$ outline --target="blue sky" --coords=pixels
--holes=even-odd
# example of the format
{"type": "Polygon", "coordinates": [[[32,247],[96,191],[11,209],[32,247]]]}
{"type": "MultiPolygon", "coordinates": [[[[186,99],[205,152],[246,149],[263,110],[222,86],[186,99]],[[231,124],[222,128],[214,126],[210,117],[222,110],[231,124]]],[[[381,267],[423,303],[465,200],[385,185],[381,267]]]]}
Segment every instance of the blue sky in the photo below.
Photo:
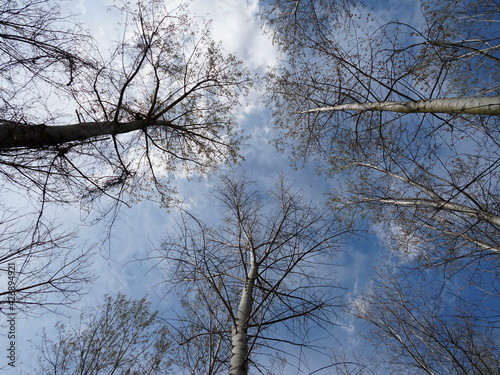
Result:
{"type": "MultiPolygon", "coordinates": [[[[46,314],[39,318],[23,318],[18,321],[19,337],[18,341],[19,357],[16,368],[19,374],[25,374],[36,368],[36,357],[30,341],[37,342],[44,326],[49,333],[57,321],[71,318],[76,323],[80,312],[84,312],[103,302],[105,294],[124,293],[128,296],[139,298],[148,293],[155,309],[166,312],[175,307],[175,299],[159,302],[153,288],[161,279],[158,269],[151,269],[151,263],[133,261],[144,257],[148,250],[160,243],[167,229],[174,225],[175,215],[149,201],[141,201],[130,208],[122,207],[119,219],[113,228],[109,246],[97,247],[93,265],[95,274],[98,278],[92,286],[92,290],[71,310],[60,311],[65,315],[46,314]]],[[[332,189],[334,182],[316,174],[312,162],[294,169],[287,154],[277,153],[271,142],[276,135],[272,129],[272,121],[259,92],[251,93],[248,105],[235,109],[241,128],[251,137],[242,151],[245,160],[240,167],[250,173],[254,179],[261,181],[270,188],[277,173],[285,173],[297,189],[302,189],[305,195],[318,201],[326,200],[326,194],[332,189]]],[[[198,15],[211,17],[213,37],[217,40],[221,40],[227,52],[235,52],[249,67],[263,71],[279,59],[279,53],[268,36],[263,34],[257,16],[258,2],[254,0],[244,2],[237,0],[194,0],[191,7],[198,15]]],[[[338,282],[347,288],[347,296],[353,300],[364,288],[370,276],[370,268],[380,261],[382,237],[370,236],[364,239],[350,239],[344,244],[343,253],[338,263],[342,265],[338,272],[338,282]]],[[[111,1],[80,0],[65,3],[68,8],[81,13],[81,18],[105,45],[107,36],[112,35],[120,13],[105,10],[111,1]]],[[[207,196],[214,177],[210,175],[190,179],[180,178],[175,183],[180,196],[190,208],[191,212],[210,222],[211,201],[207,196]]],[[[367,29],[401,16],[411,23],[419,21],[418,0],[380,2],[372,14],[375,20],[367,29]]],[[[80,225],[78,207],[69,207],[65,210],[59,209],[54,214],[59,220],[81,226],[79,230],[80,239],[97,244],[104,234],[99,228],[80,225]]],[[[364,347],[351,325],[352,321],[346,320],[346,326],[334,333],[347,351],[359,351],[364,347]]]]}

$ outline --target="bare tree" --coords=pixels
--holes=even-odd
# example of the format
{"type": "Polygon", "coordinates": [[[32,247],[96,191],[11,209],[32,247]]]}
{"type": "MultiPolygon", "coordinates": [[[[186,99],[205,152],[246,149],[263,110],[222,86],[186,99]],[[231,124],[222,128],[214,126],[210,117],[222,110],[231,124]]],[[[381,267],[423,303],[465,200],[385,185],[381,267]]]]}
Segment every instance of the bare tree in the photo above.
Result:
{"type": "MultiPolygon", "coordinates": [[[[380,338],[390,363],[402,365],[394,373],[408,372],[408,366],[417,366],[416,373],[498,373],[498,353],[489,350],[495,347],[498,327],[491,305],[498,301],[499,205],[499,118],[496,111],[468,114],[460,108],[432,108],[426,113],[420,113],[421,105],[451,103],[470,98],[498,103],[499,44],[496,35],[492,35],[500,16],[498,5],[493,2],[480,0],[466,3],[452,1],[425,1],[420,9],[424,17],[420,25],[396,20],[382,24],[364,8],[352,9],[344,30],[324,28],[313,38],[306,38],[288,49],[288,61],[270,75],[269,87],[276,128],[281,131],[278,147],[292,147],[296,161],[315,156],[322,164],[322,171],[338,180],[338,188],[332,191],[332,206],[339,220],[366,230],[378,229],[377,234],[384,237],[385,244],[414,269],[408,270],[400,265],[391,264],[397,271],[379,280],[375,290],[360,302],[358,314],[376,328],[372,339],[380,338]],[[484,300],[472,301],[454,289],[455,297],[449,305],[442,300],[437,289],[428,294],[415,275],[419,272],[449,278],[484,300]]],[[[338,24],[334,15],[330,25],[338,24]]]]}
{"type": "MultiPolygon", "coordinates": [[[[317,364],[307,364],[307,359],[298,354],[294,359],[294,347],[300,347],[302,352],[309,350],[324,351],[321,342],[316,342],[316,333],[328,331],[328,327],[335,323],[336,306],[341,304],[340,294],[332,279],[334,270],[330,260],[338,248],[337,239],[340,235],[322,211],[307,203],[301,195],[293,192],[283,179],[279,180],[275,190],[268,194],[259,191],[247,177],[236,178],[222,177],[220,184],[216,186],[214,199],[220,211],[220,223],[213,218],[207,223],[184,211],[179,218],[178,232],[171,232],[169,238],[158,251],[159,262],[166,262],[168,271],[165,288],[175,285],[186,311],[179,313],[180,348],[186,345],[190,348],[205,346],[204,355],[187,350],[190,360],[182,363],[200,364],[199,358],[205,355],[203,373],[247,374],[251,365],[259,369],[265,364],[259,360],[263,355],[283,352],[291,363],[298,362],[299,369],[317,364]]],[[[185,368],[186,373],[194,373],[192,369],[185,368]]]]}
{"type": "Polygon", "coordinates": [[[165,374],[169,367],[168,351],[170,347],[169,332],[161,321],[157,317],[157,313],[150,312],[150,305],[145,298],[138,300],[127,299],[124,295],[120,294],[114,298],[107,295],[105,303],[92,313],[82,315],[79,326],[68,327],[61,323],[56,324],[58,337],[51,338],[45,333],[39,348],[40,353],[38,374],[94,374],[165,374]]]}
{"type": "Polygon", "coordinates": [[[92,279],[89,260],[92,255],[86,244],[82,244],[78,247],[75,243],[76,233],[65,231],[44,222],[37,221],[38,228],[34,228],[35,224],[29,225],[29,219],[18,212],[11,212],[5,209],[0,220],[0,245],[2,249],[0,256],[0,266],[2,273],[2,289],[0,289],[0,309],[5,314],[13,316],[20,312],[33,314],[38,306],[50,310],[57,310],[63,305],[68,305],[79,299],[86,291],[87,285],[92,279]]]}
{"type": "Polygon", "coordinates": [[[422,272],[411,266],[412,271],[398,269],[399,267],[385,267],[379,270],[378,277],[367,291],[355,300],[353,313],[366,323],[360,326],[361,333],[375,346],[374,360],[377,366],[384,366],[385,373],[432,374],[498,374],[500,363],[500,357],[498,337],[498,295],[485,293],[464,282],[459,271],[453,278],[444,278],[442,273],[433,271],[422,272]]]}
{"type": "MultiPolygon", "coordinates": [[[[84,218],[100,219],[107,216],[114,220],[119,204],[128,204],[147,197],[168,205],[174,191],[169,182],[176,174],[206,171],[221,162],[237,159],[239,141],[233,111],[249,84],[248,74],[234,55],[224,55],[220,46],[212,40],[207,25],[200,25],[188,12],[186,4],[167,12],[164,2],[155,0],[126,3],[112,10],[123,20],[110,44],[101,43],[94,38],[95,33],[80,26],[76,15],[66,15],[53,0],[4,1],[0,6],[0,144],[0,185],[3,191],[15,191],[25,196],[36,211],[32,216],[22,216],[13,227],[14,218],[6,215],[0,224],[5,242],[10,242],[1,255],[5,267],[15,259],[17,302],[34,303],[48,291],[80,291],[86,274],[84,250],[80,258],[76,249],[70,257],[72,235],[62,230],[58,235],[46,214],[56,205],[78,204],[84,218]]],[[[19,202],[11,200],[6,212],[15,212],[19,202]]],[[[1,290],[2,296],[8,296],[9,291],[1,290]]]]}
{"type": "Polygon", "coordinates": [[[330,111],[387,111],[403,113],[459,113],[489,115],[500,115],[500,97],[469,97],[467,98],[434,99],[404,102],[393,102],[387,101],[383,102],[357,103],[338,105],[330,107],[325,107],[310,109],[306,113],[330,111]]]}
{"type": "Polygon", "coordinates": [[[233,55],[224,55],[220,47],[212,40],[206,27],[199,27],[183,6],[168,13],[164,3],[156,0],[138,2],[134,5],[124,4],[119,10],[124,21],[121,28],[122,38],[112,49],[101,48],[90,32],[70,33],[61,29],[53,9],[46,8],[51,2],[25,1],[3,4],[0,38],[5,41],[8,54],[4,55],[0,64],[3,83],[0,114],[0,164],[4,180],[26,188],[32,194],[38,194],[45,201],[67,202],[71,201],[90,202],[103,194],[119,200],[128,192],[134,200],[149,193],[159,195],[167,202],[172,191],[167,184],[172,175],[190,168],[205,170],[222,161],[232,160],[237,156],[238,142],[232,112],[249,82],[248,75],[233,55]],[[25,24],[24,19],[33,24],[43,23],[35,31],[25,24]],[[25,17],[16,23],[15,13],[25,17]]]}
{"type": "MultiPolygon", "coordinates": [[[[496,114],[497,96],[478,97],[485,94],[497,95],[493,78],[499,68],[495,40],[490,38],[485,25],[493,25],[498,17],[498,10],[490,2],[479,0],[468,8],[453,1],[423,4],[425,18],[423,25],[411,25],[393,21],[380,27],[366,27],[364,37],[358,29],[348,29],[343,39],[336,38],[335,29],[303,45],[301,54],[292,54],[288,66],[276,71],[271,78],[270,88],[276,104],[275,111],[276,126],[284,132],[277,142],[281,147],[292,146],[297,158],[315,157],[325,161],[323,170],[346,182],[332,194],[335,209],[347,209],[338,216],[369,216],[376,222],[389,217],[401,230],[396,242],[399,247],[405,239],[428,239],[434,244],[428,248],[442,249],[428,255],[431,262],[466,256],[473,258],[498,252],[498,164],[498,116],[463,115],[468,112],[478,114],[474,107],[486,108],[485,114],[496,114]],[[460,85],[460,92],[456,90],[458,75],[471,85],[460,85]],[[446,99],[447,94],[458,94],[469,97],[446,99]],[[480,74],[484,77],[472,86],[471,80],[480,74]],[[479,104],[482,99],[487,105],[479,104]]],[[[369,26],[377,21],[367,18],[369,26]]],[[[361,7],[358,14],[368,14],[361,7]]]]}

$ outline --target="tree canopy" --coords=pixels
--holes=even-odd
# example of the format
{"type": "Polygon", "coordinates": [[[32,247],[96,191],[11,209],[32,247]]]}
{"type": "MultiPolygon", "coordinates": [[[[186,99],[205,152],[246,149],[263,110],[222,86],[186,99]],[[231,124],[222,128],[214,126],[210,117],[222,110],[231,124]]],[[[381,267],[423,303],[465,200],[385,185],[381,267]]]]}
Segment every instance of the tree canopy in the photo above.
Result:
{"type": "Polygon", "coordinates": [[[173,200],[175,188],[170,182],[175,176],[208,171],[220,163],[238,160],[241,137],[233,112],[250,85],[250,75],[234,55],[226,54],[210,35],[207,24],[202,24],[190,13],[185,4],[168,11],[162,1],[119,2],[109,10],[118,13],[124,22],[118,25],[109,41],[98,40],[97,33],[79,23],[77,15],[66,13],[57,1],[21,0],[4,2],[0,6],[0,185],[3,192],[11,192],[15,198],[0,202],[6,211],[5,220],[0,220],[1,242],[13,245],[2,257],[2,265],[15,260],[20,278],[15,290],[0,290],[3,296],[16,292],[20,302],[35,303],[27,298],[53,291],[78,292],[90,278],[84,271],[88,252],[67,240],[78,232],[64,226],[59,235],[56,230],[60,224],[51,212],[61,206],[68,210],[75,207],[82,219],[90,218],[90,224],[107,217],[113,224],[120,205],[130,205],[146,197],[166,206],[173,200]],[[22,217],[15,226],[11,215],[22,217]]]}
{"type": "MultiPolygon", "coordinates": [[[[476,25],[491,25],[498,15],[488,2],[475,1],[475,6],[466,10],[457,4],[457,12],[450,12],[453,0],[431,6],[424,3],[422,24],[414,25],[393,21],[376,28],[370,26],[373,20],[368,16],[365,36],[356,34],[358,29],[344,31],[353,39],[349,47],[337,37],[338,29],[332,28],[329,34],[322,34],[303,45],[299,52],[292,51],[285,65],[270,75],[269,82],[276,126],[282,132],[277,145],[293,148],[297,160],[313,157],[324,160],[322,170],[328,174],[340,176],[341,186],[332,195],[334,208],[352,210],[355,205],[370,208],[366,213],[376,221],[382,212],[403,227],[406,234],[420,238],[440,238],[440,245],[450,246],[449,253],[460,257],[469,252],[497,251],[496,234],[498,230],[498,117],[493,109],[484,116],[463,114],[465,104],[458,104],[454,114],[446,115],[440,112],[449,112],[438,103],[467,102],[465,98],[447,98],[456,89],[449,77],[465,68],[469,72],[481,71],[488,75],[476,84],[464,87],[462,93],[469,95],[495,94],[498,89],[490,79],[498,68],[497,47],[484,48],[493,43],[485,28],[476,25]],[[425,106],[428,113],[413,114],[425,106]],[[463,243],[468,241],[467,249],[458,249],[463,243]],[[474,35],[474,43],[466,35],[474,35]],[[443,34],[437,30],[449,30],[443,34]]],[[[472,106],[481,106],[479,97],[471,96],[472,106]]],[[[489,103],[497,102],[496,95],[483,98],[489,103]]]]}
{"type": "MultiPolygon", "coordinates": [[[[338,184],[331,192],[331,205],[341,223],[355,229],[375,233],[388,251],[386,266],[400,271],[382,278],[374,292],[367,292],[366,303],[360,305],[359,316],[374,327],[371,339],[382,346],[393,365],[411,363],[427,373],[463,372],[489,373],[496,367],[497,353],[486,354],[488,363],[481,363],[480,359],[488,342],[498,336],[498,324],[490,311],[498,311],[498,260],[500,220],[499,199],[499,116],[487,103],[497,103],[499,87],[495,79],[499,68],[498,22],[500,15],[498,5],[489,1],[427,1],[417,5],[421,16],[410,13],[403,19],[381,22],[376,15],[381,9],[353,8],[349,17],[340,27],[335,12],[330,20],[310,18],[311,28],[294,28],[302,33],[302,39],[296,36],[283,45],[285,62],[269,75],[270,106],[274,112],[275,127],[280,133],[276,143],[282,149],[292,149],[296,163],[313,158],[320,164],[319,170],[338,184]],[[411,274],[430,268],[427,272],[444,275],[443,288],[429,293],[411,290],[412,283],[404,284],[411,274]],[[462,285],[462,279],[472,286],[473,293],[455,290],[455,298],[462,312],[450,312],[448,305],[439,303],[439,293],[453,285],[462,285]],[[446,331],[446,322],[481,337],[468,337],[475,348],[465,348],[452,330],[446,331]],[[490,301],[494,305],[475,303],[474,298],[490,301]],[[435,361],[447,362],[449,357],[454,358],[440,367],[435,361]],[[432,300],[437,304],[432,307],[425,304],[432,300]]],[[[298,10],[306,2],[295,2],[298,10]]]]}
{"type": "Polygon", "coordinates": [[[107,374],[149,374],[166,373],[169,367],[168,353],[170,346],[167,328],[158,321],[156,312],[150,312],[150,303],[144,298],[137,300],[128,299],[124,295],[120,294],[115,297],[106,296],[104,304],[91,313],[82,315],[79,326],[70,326],[60,323],[56,326],[58,336],[52,339],[45,335],[39,348],[40,352],[38,374],[90,374],[94,375],[107,374]]]}
{"type": "Polygon", "coordinates": [[[135,4],[124,4],[116,9],[126,21],[120,25],[121,39],[103,47],[90,31],[86,30],[62,16],[51,2],[25,0],[2,4],[0,26],[4,52],[0,66],[2,84],[0,116],[0,162],[3,181],[28,189],[30,193],[52,202],[85,201],[90,203],[103,194],[122,201],[138,200],[148,192],[158,194],[168,202],[172,190],[167,183],[175,173],[185,173],[185,169],[207,170],[220,162],[237,158],[239,139],[232,111],[249,84],[249,76],[235,56],[223,53],[220,46],[213,41],[206,26],[200,26],[183,6],[168,12],[161,1],[140,1],[135,4]],[[16,19],[15,14],[22,14],[24,18],[16,19]]]}

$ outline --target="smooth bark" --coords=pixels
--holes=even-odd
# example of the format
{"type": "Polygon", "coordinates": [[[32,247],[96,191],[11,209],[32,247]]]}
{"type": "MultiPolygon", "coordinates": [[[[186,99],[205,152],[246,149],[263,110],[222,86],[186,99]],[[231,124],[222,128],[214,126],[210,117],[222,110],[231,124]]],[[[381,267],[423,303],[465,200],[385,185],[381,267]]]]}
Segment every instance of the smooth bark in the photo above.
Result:
{"type": "MultiPolygon", "coordinates": [[[[331,276],[317,269],[318,260],[331,257],[337,248],[336,238],[340,235],[334,228],[333,220],[326,212],[308,204],[300,194],[294,193],[282,176],[274,190],[266,194],[262,188],[254,189],[254,183],[244,175],[235,180],[223,175],[215,189],[213,211],[209,226],[186,211],[182,211],[178,220],[179,228],[164,244],[160,256],[172,268],[165,281],[167,286],[175,282],[187,318],[180,318],[179,341],[180,354],[175,365],[191,374],[219,374],[222,370],[231,375],[245,375],[249,373],[267,373],[268,361],[260,364],[260,349],[280,345],[280,353],[288,354],[286,347],[300,346],[305,353],[312,349],[317,355],[323,349],[317,341],[311,346],[306,338],[311,326],[319,327],[330,333],[327,328],[337,309],[332,303],[336,286],[331,276]],[[218,211],[222,216],[215,216],[218,211]]],[[[330,364],[330,355],[324,352],[330,364]]]]}
{"type": "Polygon", "coordinates": [[[350,110],[361,111],[385,111],[405,113],[451,113],[468,114],[491,115],[500,115],[500,96],[492,97],[473,97],[455,98],[433,99],[406,102],[390,101],[363,103],[353,103],[312,109],[302,112],[305,113],[336,111],[346,111],[350,110]]]}
{"type": "Polygon", "coordinates": [[[248,323],[252,313],[253,297],[253,287],[258,274],[258,267],[253,260],[253,263],[249,271],[242,293],[236,318],[232,328],[232,335],[231,339],[232,343],[230,365],[229,375],[246,375],[248,372],[248,323]]]}
{"type": "Polygon", "coordinates": [[[453,212],[462,213],[464,214],[482,221],[485,221],[493,225],[500,227],[500,217],[496,215],[480,210],[471,208],[464,205],[447,201],[441,200],[438,201],[430,199],[414,198],[397,198],[393,199],[383,198],[379,202],[390,204],[393,204],[403,206],[413,206],[427,208],[441,209],[453,212]]]}

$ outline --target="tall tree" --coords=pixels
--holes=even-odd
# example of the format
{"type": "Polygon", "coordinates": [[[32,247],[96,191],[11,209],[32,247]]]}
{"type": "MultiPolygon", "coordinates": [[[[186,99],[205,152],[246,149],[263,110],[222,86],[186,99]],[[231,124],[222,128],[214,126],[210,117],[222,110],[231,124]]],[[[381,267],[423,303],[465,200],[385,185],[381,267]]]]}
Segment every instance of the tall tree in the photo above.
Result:
{"type": "MultiPolygon", "coordinates": [[[[449,278],[498,307],[498,266],[500,218],[500,189],[499,118],[496,112],[477,114],[432,110],[428,113],[384,111],[380,104],[414,108],[428,102],[482,97],[497,101],[500,87],[495,79],[499,71],[498,21],[500,17],[498,5],[486,0],[460,2],[448,0],[418,3],[423,17],[383,23],[376,17],[381,8],[371,11],[360,7],[353,9],[344,29],[323,28],[324,32],[286,49],[287,61],[270,75],[269,86],[276,127],[282,132],[276,144],[281,147],[291,147],[297,160],[314,157],[322,162],[322,171],[337,179],[339,187],[332,192],[332,206],[340,219],[359,227],[383,233],[387,247],[420,271],[432,265],[432,270],[422,271],[423,275],[430,273],[449,278]]],[[[399,264],[390,264],[398,271],[379,281],[378,289],[365,299],[372,310],[365,310],[364,304],[358,312],[374,329],[385,354],[395,354],[393,361],[418,367],[417,372],[427,371],[422,362],[433,372],[486,373],[497,365],[498,354],[488,350],[498,335],[494,317],[489,315],[492,306],[483,301],[467,302],[464,295],[456,294],[456,306],[447,305],[436,296],[425,295],[425,289],[412,290],[418,285],[418,277],[401,287],[394,283],[402,282],[410,271],[399,264]],[[447,360],[451,360],[444,366],[435,363],[447,360]],[[457,337],[465,331],[467,339],[457,337]]],[[[337,24],[334,16],[330,25],[337,24]]]]}
{"type": "MultiPolygon", "coordinates": [[[[403,228],[407,238],[426,238],[443,251],[439,256],[460,257],[470,255],[474,257],[498,252],[498,169],[499,163],[498,116],[463,115],[461,103],[455,110],[432,108],[421,114],[416,114],[423,105],[464,102],[464,99],[445,99],[448,95],[461,94],[479,103],[478,95],[498,95],[498,86],[493,78],[499,69],[498,49],[486,26],[493,27],[500,13],[490,2],[481,0],[461,4],[451,1],[422,4],[423,24],[412,24],[392,21],[380,27],[372,27],[376,21],[362,7],[356,10],[362,20],[367,22],[365,37],[361,33],[362,27],[346,30],[343,39],[339,39],[339,31],[334,29],[304,43],[300,52],[291,51],[288,65],[276,70],[270,78],[270,90],[274,101],[276,127],[283,132],[278,144],[283,147],[292,145],[296,158],[317,157],[324,162],[324,171],[340,177],[346,183],[333,193],[335,209],[344,208],[357,215],[368,215],[375,221],[388,217],[403,228]],[[390,104],[390,110],[401,109],[402,113],[385,111],[390,104]],[[464,78],[459,91],[458,77],[464,78]],[[448,116],[439,112],[454,112],[448,116]]],[[[489,105],[498,101],[495,96],[485,98],[489,105]]],[[[440,262],[435,251],[428,260],[440,262]]],[[[355,16],[347,22],[355,23],[355,16]]]]}
{"type": "MultiPolygon", "coordinates": [[[[6,244],[0,260],[5,267],[13,260],[16,265],[16,294],[18,303],[40,303],[48,291],[80,291],[88,275],[84,270],[86,256],[78,257],[79,251],[71,246],[71,237],[63,228],[60,235],[53,227],[58,226],[48,213],[54,205],[78,204],[83,218],[90,215],[97,220],[110,213],[112,220],[120,203],[128,204],[147,196],[168,204],[173,191],[168,181],[178,173],[189,173],[189,168],[204,172],[221,162],[237,158],[239,141],[233,111],[249,84],[248,74],[234,55],[224,55],[220,46],[213,41],[206,25],[201,25],[188,12],[186,4],[168,12],[163,0],[127,2],[109,11],[123,22],[116,24],[116,37],[109,35],[110,42],[98,40],[98,33],[80,26],[78,16],[64,14],[56,0],[19,0],[0,3],[0,151],[0,184],[2,191],[19,194],[20,199],[9,199],[5,219],[0,221],[0,231],[6,244]],[[7,212],[15,212],[27,200],[27,205],[35,207],[33,215],[21,215],[15,225],[7,212]]],[[[2,289],[2,297],[8,297],[12,291],[2,289]]]]}
{"type": "MultiPolygon", "coordinates": [[[[335,306],[340,305],[339,292],[332,280],[333,266],[329,264],[338,247],[336,241],[339,234],[322,211],[308,203],[281,178],[271,193],[263,195],[247,177],[236,178],[222,177],[221,183],[216,186],[214,198],[219,208],[220,222],[216,224],[213,217],[207,223],[186,212],[180,214],[178,232],[172,232],[156,255],[168,268],[166,288],[174,283],[187,311],[179,314],[181,343],[193,347],[207,345],[205,352],[214,356],[205,360],[204,373],[247,374],[251,365],[259,369],[264,365],[258,358],[275,352],[292,353],[296,344],[304,350],[323,350],[316,336],[335,323],[335,306]]],[[[190,352],[191,363],[199,363],[195,356],[190,352]]],[[[307,360],[298,356],[299,362],[307,360]]],[[[191,373],[192,369],[186,369],[186,373],[191,373]]]]}
{"type": "Polygon", "coordinates": [[[40,352],[38,374],[90,374],[94,375],[101,374],[165,374],[169,367],[168,351],[170,347],[169,333],[163,323],[158,320],[157,313],[150,312],[150,305],[145,298],[138,300],[127,299],[124,295],[120,294],[115,297],[107,296],[103,305],[98,307],[96,311],[81,317],[80,326],[68,327],[60,323],[56,327],[58,337],[50,338],[46,332],[39,347],[40,352]]]}
{"type": "Polygon", "coordinates": [[[127,192],[136,200],[148,191],[169,199],[168,181],[171,176],[188,168],[207,169],[222,161],[235,159],[238,151],[238,139],[232,112],[249,83],[248,75],[234,55],[224,55],[205,27],[199,26],[183,5],[170,13],[163,2],[155,0],[125,3],[118,9],[124,21],[119,30],[123,38],[112,47],[101,47],[89,31],[78,29],[57,13],[57,8],[52,2],[24,0],[4,3],[0,9],[0,36],[5,53],[0,60],[1,86],[0,97],[0,167],[4,180],[26,188],[32,194],[38,194],[45,201],[76,201],[90,202],[104,194],[120,200],[127,192]]]}
{"type": "Polygon", "coordinates": [[[323,107],[311,109],[305,112],[308,113],[330,111],[386,111],[404,113],[450,113],[469,114],[492,115],[500,115],[500,97],[495,97],[471,97],[463,98],[435,99],[401,102],[386,101],[382,102],[357,103],[336,105],[329,107],[323,107]]]}

